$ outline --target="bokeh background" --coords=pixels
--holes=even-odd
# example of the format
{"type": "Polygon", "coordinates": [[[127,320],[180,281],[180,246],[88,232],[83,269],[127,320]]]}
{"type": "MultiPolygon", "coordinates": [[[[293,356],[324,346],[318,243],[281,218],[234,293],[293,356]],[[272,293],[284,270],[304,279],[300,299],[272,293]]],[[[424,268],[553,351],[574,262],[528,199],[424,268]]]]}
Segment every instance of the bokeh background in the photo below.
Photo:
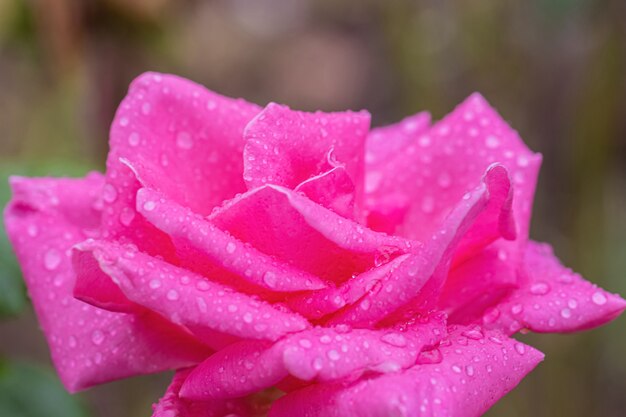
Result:
{"type": "MultiPolygon", "coordinates": [[[[626,2],[622,0],[437,0],[424,1],[312,0],[187,1],[165,0],[0,0],[0,206],[9,199],[5,178],[10,174],[39,175],[81,175],[92,168],[102,170],[106,156],[108,127],[130,81],[142,71],[155,70],[183,75],[226,95],[244,97],[261,104],[276,100],[304,110],[370,109],[376,125],[389,123],[426,108],[438,119],[473,91],[481,91],[536,151],[544,154],[533,223],[534,238],[551,242],[562,259],[594,282],[626,295],[626,2]]],[[[46,347],[26,297],[18,269],[2,230],[0,230],[0,415],[8,417],[68,417],[149,416],[150,405],[163,393],[169,375],[142,377],[98,387],[72,397],[65,394],[51,369],[46,347]]],[[[618,417],[626,415],[626,316],[605,327],[585,333],[565,336],[526,335],[522,337],[547,353],[547,360],[487,414],[491,416],[587,416],[618,417]]]]}

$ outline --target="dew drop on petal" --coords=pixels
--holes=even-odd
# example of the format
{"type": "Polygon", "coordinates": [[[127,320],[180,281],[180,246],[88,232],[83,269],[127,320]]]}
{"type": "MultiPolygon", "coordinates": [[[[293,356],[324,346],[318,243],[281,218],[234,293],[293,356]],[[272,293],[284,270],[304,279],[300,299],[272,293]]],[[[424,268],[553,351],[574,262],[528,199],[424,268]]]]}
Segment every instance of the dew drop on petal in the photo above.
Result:
{"type": "Polygon", "coordinates": [[[153,201],[146,201],[143,205],[143,209],[148,212],[154,210],[156,207],[156,203],[153,201]]]}
{"type": "Polygon", "coordinates": [[[101,345],[103,342],[105,337],[101,330],[96,330],[92,333],[91,338],[92,342],[96,345],[101,345]]]}
{"type": "Polygon", "coordinates": [[[172,289],[168,291],[166,298],[171,301],[176,301],[179,297],[179,295],[177,291],[173,289],[172,289]]]}
{"type": "Polygon", "coordinates": [[[533,284],[530,288],[530,292],[535,295],[543,295],[547,294],[550,290],[550,288],[548,284],[543,282],[538,282],[533,284]]]}
{"type": "Polygon", "coordinates": [[[592,301],[597,305],[602,305],[606,304],[607,300],[606,296],[603,293],[599,292],[595,292],[592,296],[592,301]]]}
{"type": "Polygon", "coordinates": [[[177,146],[182,149],[188,150],[192,148],[193,146],[193,140],[191,136],[188,132],[182,131],[177,134],[176,141],[177,146]]]}
{"type": "Polygon", "coordinates": [[[330,360],[336,361],[340,359],[340,355],[338,351],[333,349],[327,352],[327,355],[330,360]]]}
{"type": "Polygon", "coordinates": [[[275,274],[271,271],[267,271],[263,276],[263,280],[266,285],[271,288],[275,287],[276,286],[277,278],[275,274]]]}
{"type": "Polygon", "coordinates": [[[61,255],[58,250],[54,249],[50,249],[45,253],[44,258],[44,265],[46,269],[51,271],[56,269],[58,267],[62,260],[61,255]]]}
{"type": "Polygon", "coordinates": [[[232,242],[229,242],[226,247],[226,249],[227,253],[232,254],[235,252],[236,248],[236,244],[232,242]]]}

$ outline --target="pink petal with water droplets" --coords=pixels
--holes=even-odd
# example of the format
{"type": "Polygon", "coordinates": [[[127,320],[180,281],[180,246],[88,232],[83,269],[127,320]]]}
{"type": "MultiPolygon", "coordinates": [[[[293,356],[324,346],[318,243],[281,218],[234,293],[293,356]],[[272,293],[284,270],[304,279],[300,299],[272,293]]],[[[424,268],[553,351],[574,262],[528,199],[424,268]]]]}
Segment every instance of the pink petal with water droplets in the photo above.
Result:
{"type": "Polygon", "coordinates": [[[137,210],[151,223],[168,235],[173,241],[181,266],[229,286],[247,293],[261,295],[265,292],[303,291],[325,288],[326,284],[316,276],[276,260],[226,232],[219,229],[202,217],[166,198],[161,193],[145,188],[139,190],[137,198],[137,210]]]}
{"type": "Polygon", "coordinates": [[[498,332],[484,334],[476,329],[470,338],[463,336],[460,329],[450,335],[449,342],[443,343],[439,349],[442,359],[439,363],[418,365],[397,374],[389,374],[350,383],[336,383],[315,385],[291,393],[274,402],[269,417],[344,417],[421,416],[472,417],[482,415],[497,401],[517,385],[523,377],[535,367],[544,357],[541,353],[530,347],[503,336],[498,332]]]}
{"type": "Polygon", "coordinates": [[[626,307],[626,302],[618,295],[610,293],[585,280],[579,275],[562,265],[553,253],[549,245],[530,241],[527,245],[521,275],[522,280],[520,288],[516,290],[491,312],[485,316],[485,325],[500,328],[511,334],[523,329],[528,329],[538,332],[572,332],[596,327],[614,319],[622,313],[626,307]]]}
{"type": "Polygon", "coordinates": [[[272,386],[279,382],[288,375],[282,360],[282,352],[278,349],[273,349],[271,342],[251,341],[241,341],[219,351],[207,359],[193,370],[181,389],[181,396],[187,399],[197,401],[225,398],[235,398],[250,394],[272,386]]]}
{"type": "Polygon", "coordinates": [[[130,248],[125,248],[117,244],[104,241],[89,241],[81,244],[76,250],[92,253],[103,271],[117,284],[128,299],[162,315],[174,323],[184,326],[207,343],[212,344],[215,332],[230,334],[242,338],[274,340],[290,332],[300,331],[310,326],[308,322],[297,314],[275,308],[265,302],[257,300],[217,283],[212,282],[201,276],[130,248]]]}
{"type": "Polygon", "coordinates": [[[261,109],[256,105],[218,95],[193,82],[176,76],[153,73],[146,73],[134,80],[126,97],[118,108],[110,133],[110,150],[107,162],[107,185],[105,196],[104,228],[113,237],[126,237],[145,250],[165,257],[169,250],[167,237],[155,230],[135,213],[135,195],[140,186],[136,176],[146,186],[150,186],[164,193],[170,198],[202,214],[208,214],[212,208],[246,188],[241,175],[243,168],[244,127],[261,109]],[[133,166],[134,173],[127,165],[133,166]]]}
{"type": "Polygon", "coordinates": [[[387,324],[410,316],[413,311],[427,310],[435,305],[447,276],[453,254],[457,250],[459,242],[468,242],[464,238],[467,232],[475,227],[477,219],[482,219],[482,213],[492,210],[492,200],[498,198],[498,194],[489,192],[494,185],[499,189],[503,188],[493,178],[506,181],[508,177],[501,175],[502,166],[489,167],[485,175],[482,184],[461,198],[457,205],[445,220],[443,227],[439,230],[414,254],[409,257],[390,274],[386,275],[381,284],[385,291],[369,293],[357,303],[347,307],[332,318],[331,323],[346,323],[361,327],[368,327],[374,325],[386,317],[387,324]]]}
{"type": "Polygon", "coordinates": [[[140,315],[113,313],[95,308],[72,297],[75,276],[69,256],[70,250],[73,245],[96,233],[101,214],[98,199],[105,180],[98,174],[91,174],[84,179],[36,179],[12,178],[13,199],[4,211],[7,231],[21,265],[31,299],[50,348],[52,359],[65,386],[72,392],[100,383],[129,376],[160,371],[195,364],[211,351],[180,329],[145,311],[140,315]]]}
{"type": "Polygon", "coordinates": [[[307,180],[336,166],[343,166],[354,184],[361,184],[363,175],[363,166],[364,144],[369,128],[370,116],[368,112],[312,113],[294,111],[285,106],[271,102],[245,129],[244,178],[249,188],[254,188],[266,184],[273,184],[294,188],[300,183],[307,180]]]}
{"type": "MultiPolygon", "coordinates": [[[[375,188],[370,186],[366,198],[366,209],[372,212],[373,227],[384,226],[381,230],[390,231],[389,223],[396,223],[395,233],[415,239],[424,239],[436,231],[447,214],[462,195],[476,184],[487,167],[497,161],[505,166],[510,174],[516,189],[512,207],[520,236],[519,243],[508,245],[517,247],[526,241],[535,185],[541,158],[529,150],[518,135],[479,94],[473,94],[446,117],[432,126],[427,132],[418,129],[403,152],[388,160],[375,188]],[[392,210],[390,204],[394,200],[408,206],[392,210]],[[393,216],[385,222],[385,213],[393,216]]],[[[368,171],[366,178],[371,176],[368,171]]]]}
{"type": "Polygon", "coordinates": [[[314,202],[319,204],[346,218],[353,218],[355,213],[354,203],[355,195],[355,187],[344,167],[339,166],[307,180],[299,184],[295,189],[296,192],[301,192],[314,202]]]}
{"type": "Polygon", "coordinates": [[[318,319],[335,312],[347,305],[355,303],[369,292],[376,293],[382,290],[382,282],[385,277],[393,272],[393,270],[402,264],[410,255],[405,254],[390,260],[382,258],[380,259],[381,265],[373,268],[346,281],[337,287],[333,286],[320,290],[297,294],[287,299],[284,304],[292,310],[297,312],[310,319],[318,319]]]}
{"type": "Polygon", "coordinates": [[[472,258],[452,269],[446,280],[438,306],[449,314],[449,322],[453,324],[468,324],[480,319],[485,311],[499,301],[518,286],[517,268],[505,259],[502,259],[496,247],[490,246],[472,258]]]}
{"type": "Polygon", "coordinates": [[[329,381],[347,378],[356,379],[367,371],[381,373],[394,372],[414,365],[421,350],[426,346],[433,346],[446,335],[445,314],[433,314],[395,328],[379,330],[351,329],[346,326],[331,328],[319,327],[288,336],[273,345],[266,342],[244,341],[231,345],[211,356],[193,371],[180,392],[186,399],[205,400],[215,398],[232,398],[246,395],[277,384],[289,374],[303,381],[329,381]]]}
{"type": "Polygon", "coordinates": [[[343,282],[354,274],[367,270],[373,266],[377,258],[383,254],[399,255],[410,251],[415,243],[405,239],[372,231],[353,221],[346,219],[314,202],[302,195],[286,188],[273,185],[266,185],[250,191],[228,202],[209,217],[209,221],[238,239],[248,243],[260,251],[330,282],[343,282]]]}
{"type": "Polygon", "coordinates": [[[158,403],[153,405],[154,411],[151,417],[250,417],[257,415],[254,411],[254,404],[246,398],[230,399],[218,399],[207,401],[187,401],[178,394],[188,376],[192,372],[193,368],[186,369],[177,371],[172,380],[165,393],[158,403]]]}

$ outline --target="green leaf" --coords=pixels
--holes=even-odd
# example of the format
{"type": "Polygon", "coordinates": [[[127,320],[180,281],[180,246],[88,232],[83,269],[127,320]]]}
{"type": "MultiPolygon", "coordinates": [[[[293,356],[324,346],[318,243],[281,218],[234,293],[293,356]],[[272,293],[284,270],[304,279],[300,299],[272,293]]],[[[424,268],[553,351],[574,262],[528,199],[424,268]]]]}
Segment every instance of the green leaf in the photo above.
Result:
{"type": "Polygon", "coordinates": [[[25,363],[13,363],[5,362],[0,364],[0,416],[23,417],[85,417],[89,415],[78,397],[70,395],[65,390],[54,373],[42,366],[25,363]]]}

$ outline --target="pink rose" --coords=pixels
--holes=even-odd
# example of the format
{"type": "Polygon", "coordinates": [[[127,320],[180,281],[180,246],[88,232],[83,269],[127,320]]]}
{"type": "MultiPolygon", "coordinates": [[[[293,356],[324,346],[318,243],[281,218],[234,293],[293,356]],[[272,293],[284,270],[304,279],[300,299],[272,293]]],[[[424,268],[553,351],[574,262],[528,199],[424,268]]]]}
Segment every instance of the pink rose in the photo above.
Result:
{"type": "Polygon", "coordinates": [[[271,395],[254,395],[273,386],[287,394],[270,404],[269,416],[479,416],[510,390],[544,358],[540,352],[509,337],[518,331],[569,332],[595,327],[616,317],[626,308],[626,301],[597,287],[561,265],[547,245],[528,240],[533,193],[542,156],[532,152],[480,95],[474,94],[442,120],[431,125],[429,115],[423,112],[388,127],[371,129],[368,112],[303,113],[272,103],[264,108],[217,95],[192,82],[171,75],[145,74],[134,81],[112,124],[106,175],[91,173],[85,179],[12,178],[13,199],[5,210],[5,221],[59,375],[70,392],[131,375],[176,369],[175,379],[153,413],[159,417],[250,416],[266,412],[271,395]]]}

